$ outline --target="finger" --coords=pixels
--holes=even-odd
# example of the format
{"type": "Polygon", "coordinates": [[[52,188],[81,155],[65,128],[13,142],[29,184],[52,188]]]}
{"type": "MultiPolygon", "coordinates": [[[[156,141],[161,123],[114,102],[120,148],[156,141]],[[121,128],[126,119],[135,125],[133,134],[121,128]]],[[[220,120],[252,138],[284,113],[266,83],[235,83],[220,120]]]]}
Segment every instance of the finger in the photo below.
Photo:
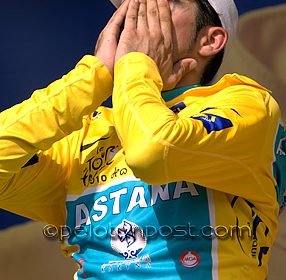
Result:
{"type": "Polygon", "coordinates": [[[172,41],[172,24],[171,13],[168,1],[166,0],[157,0],[157,2],[159,13],[159,18],[161,26],[161,29],[164,37],[164,41],[168,43],[171,43],[172,41]]]}
{"type": "Polygon", "coordinates": [[[140,2],[138,14],[137,27],[137,29],[142,30],[148,28],[147,15],[147,1],[145,0],[141,0],[138,2],[140,2]]]}
{"type": "Polygon", "coordinates": [[[147,3],[147,18],[150,31],[155,33],[155,34],[159,31],[161,31],[160,24],[159,12],[157,2],[157,0],[148,0],[147,3]]]}
{"type": "Polygon", "coordinates": [[[139,6],[139,0],[130,0],[127,12],[126,14],[125,23],[124,29],[129,30],[133,30],[137,28],[137,21],[139,6]]]}
{"type": "Polygon", "coordinates": [[[125,19],[128,8],[129,2],[132,0],[125,0],[122,4],[116,11],[111,18],[106,26],[106,30],[107,28],[108,30],[109,35],[115,35],[118,37],[122,26],[125,19]]]}
{"type": "Polygon", "coordinates": [[[110,19],[107,25],[114,24],[121,22],[124,20],[128,9],[129,3],[132,1],[130,0],[125,0],[120,6],[114,13],[110,19]]]}

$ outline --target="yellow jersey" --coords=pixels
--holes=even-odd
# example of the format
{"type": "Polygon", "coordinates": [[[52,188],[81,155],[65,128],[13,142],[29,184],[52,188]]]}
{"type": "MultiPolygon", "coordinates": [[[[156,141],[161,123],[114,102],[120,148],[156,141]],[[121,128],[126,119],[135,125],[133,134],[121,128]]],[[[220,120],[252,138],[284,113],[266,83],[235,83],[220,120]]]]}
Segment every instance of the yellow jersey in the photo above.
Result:
{"type": "Polygon", "coordinates": [[[1,113],[0,150],[0,208],[56,226],[63,242],[63,251],[75,259],[79,267],[74,279],[204,279],[265,279],[271,247],[277,234],[278,213],[284,204],[286,156],[286,135],[284,126],[280,119],[279,107],[267,89],[248,78],[235,74],[227,75],[215,84],[210,86],[194,85],[162,93],[162,81],[156,65],[152,59],[141,53],[129,53],[116,63],[114,81],[106,68],[95,56],[85,56],[72,71],[46,88],[35,92],[29,99],[1,113]],[[112,95],[112,109],[100,104],[112,95]]]}

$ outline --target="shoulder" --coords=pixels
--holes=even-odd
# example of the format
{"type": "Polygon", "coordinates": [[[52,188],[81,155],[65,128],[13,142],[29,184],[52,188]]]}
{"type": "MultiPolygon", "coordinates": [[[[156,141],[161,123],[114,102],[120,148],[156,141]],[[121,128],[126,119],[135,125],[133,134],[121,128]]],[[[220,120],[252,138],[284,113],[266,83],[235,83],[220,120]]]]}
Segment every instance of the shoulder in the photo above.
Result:
{"type": "Polygon", "coordinates": [[[236,74],[227,74],[214,84],[205,88],[204,90],[209,90],[213,92],[211,99],[212,102],[226,104],[230,104],[233,106],[250,110],[250,112],[256,111],[258,115],[259,112],[266,116],[272,116],[276,115],[277,117],[281,115],[280,111],[279,106],[271,94],[271,90],[267,88],[248,77],[242,75],[236,74]]]}

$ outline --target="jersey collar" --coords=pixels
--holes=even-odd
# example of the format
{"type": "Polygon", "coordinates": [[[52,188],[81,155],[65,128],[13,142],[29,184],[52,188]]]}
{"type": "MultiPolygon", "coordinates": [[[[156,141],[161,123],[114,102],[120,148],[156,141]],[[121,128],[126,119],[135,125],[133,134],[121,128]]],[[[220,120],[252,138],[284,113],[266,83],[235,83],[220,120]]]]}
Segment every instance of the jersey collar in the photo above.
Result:
{"type": "Polygon", "coordinates": [[[198,84],[194,84],[192,85],[186,86],[173,89],[172,90],[164,91],[161,93],[162,97],[166,103],[174,99],[185,92],[186,91],[193,88],[199,87],[202,85],[198,84]]]}

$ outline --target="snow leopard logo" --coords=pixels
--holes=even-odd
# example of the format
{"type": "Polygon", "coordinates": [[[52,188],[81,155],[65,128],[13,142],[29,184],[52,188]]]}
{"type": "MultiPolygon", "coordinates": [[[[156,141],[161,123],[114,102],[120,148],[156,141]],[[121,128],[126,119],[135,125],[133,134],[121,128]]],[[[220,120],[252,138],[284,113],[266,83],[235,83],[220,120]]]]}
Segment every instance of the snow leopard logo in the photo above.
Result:
{"type": "Polygon", "coordinates": [[[121,255],[127,260],[130,259],[134,259],[138,258],[138,255],[143,251],[146,246],[146,237],[142,229],[136,224],[124,219],[112,232],[111,245],[112,248],[121,255]]]}

